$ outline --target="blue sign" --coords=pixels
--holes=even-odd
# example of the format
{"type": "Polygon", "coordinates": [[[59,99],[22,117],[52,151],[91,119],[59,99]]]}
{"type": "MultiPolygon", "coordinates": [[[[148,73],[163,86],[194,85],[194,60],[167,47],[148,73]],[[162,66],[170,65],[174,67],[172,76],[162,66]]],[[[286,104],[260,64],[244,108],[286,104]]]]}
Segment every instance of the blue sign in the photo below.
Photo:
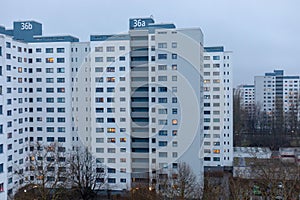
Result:
{"type": "Polygon", "coordinates": [[[40,35],[42,35],[42,24],[34,21],[23,21],[19,22],[14,22],[14,30],[13,28],[14,34],[14,39],[27,41],[31,41],[33,38],[33,36],[40,35]]]}

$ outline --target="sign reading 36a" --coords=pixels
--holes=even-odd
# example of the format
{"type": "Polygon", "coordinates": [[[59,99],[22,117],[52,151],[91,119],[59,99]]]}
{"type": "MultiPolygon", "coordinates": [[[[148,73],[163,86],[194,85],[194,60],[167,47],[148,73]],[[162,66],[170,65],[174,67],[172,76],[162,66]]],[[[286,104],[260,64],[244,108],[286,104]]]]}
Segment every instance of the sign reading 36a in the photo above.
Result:
{"type": "Polygon", "coordinates": [[[133,26],[134,28],[139,27],[145,27],[146,26],[146,22],[144,20],[140,19],[134,19],[133,22],[133,26]]]}

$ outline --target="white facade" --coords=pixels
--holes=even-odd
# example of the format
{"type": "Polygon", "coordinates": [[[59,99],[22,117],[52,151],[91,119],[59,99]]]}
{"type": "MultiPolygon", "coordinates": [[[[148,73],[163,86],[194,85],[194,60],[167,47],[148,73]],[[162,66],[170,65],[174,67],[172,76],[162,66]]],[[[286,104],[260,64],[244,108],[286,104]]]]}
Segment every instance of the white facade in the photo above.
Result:
{"type": "Polygon", "coordinates": [[[233,118],[232,77],[232,52],[228,51],[224,51],[223,47],[205,47],[204,56],[204,144],[203,148],[204,166],[208,167],[227,166],[232,166],[233,156],[233,118]]]}
{"type": "Polygon", "coordinates": [[[279,109],[283,109],[283,110],[287,115],[290,110],[298,110],[295,114],[299,117],[299,111],[298,107],[299,105],[299,100],[300,76],[288,76],[284,75],[284,70],[275,70],[271,73],[267,73],[263,76],[255,76],[255,100],[256,104],[260,110],[265,112],[269,115],[273,115],[276,109],[276,104],[279,109]]]}
{"type": "Polygon", "coordinates": [[[246,111],[250,114],[254,114],[255,108],[255,86],[253,85],[240,85],[237,90],[238,94],[239,96],[240,94],[240,106],[246,111]]]}
{"type": "MultiPolygon", "coordinates": [[[[37,142],[42,144],[59,143],[68,150],[81,145],[88,147],[98,162],[104,163],[107,171],[109,189],[116,190],[129,189],[133,184],[146,183],[151,185],[160,174],[175,173],[181,161],[188,163],[201,182],[203,181],[203,155],[201,151],[203,142],[203,36],[200,29],[176,29],[173,24],[154,24],[154,20],[150,18],[138,19],[147,24],[143,27],[135,27],[134,19],[130,19],[130,30],[128,34],[91,36],[91,42],[81,42],[76,38],[68,36],[41,37],[41,24],[32,21],[15,23],[15,33],[0,26],[0,187],[0,199],[6,199],[8,194],[13,194],[23,182],[22,178],[13,175],[15,171],[24,172],[28,163],[29,153],[33,151],[37,142]],[[20,42],[12,38],[25,41],[20,42]]],[[[218,68],[217,84],[223,95],[218,94],[224,101],[218,100],[211,102],[219,104],[217,109],[220,121],[211,127],[219,126],[221,129],[213,133],[211,143],[219,145],[220,160],[211,163],[229,166],[232,160],[231,107],[231,66],[230,59],[224,59],[225,69],[218,68]]],[[[231,56],[230,52],[222,52],[222,56],[231,56]]]]}

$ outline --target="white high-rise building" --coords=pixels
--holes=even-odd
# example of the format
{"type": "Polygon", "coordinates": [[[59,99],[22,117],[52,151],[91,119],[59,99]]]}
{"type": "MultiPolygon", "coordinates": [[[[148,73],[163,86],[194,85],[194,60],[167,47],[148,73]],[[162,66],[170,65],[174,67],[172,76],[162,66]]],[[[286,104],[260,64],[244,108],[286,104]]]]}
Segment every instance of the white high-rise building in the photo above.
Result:
{"type": "Polygon", "coordinates": [[[240,85],[239,87],[238,85],[237,92],[239,92],[235,95],[239,95],[240,99],[240,104],[241,108],[243,108],[247,113],[251,115],[254,114],[255,110],[255,86],[253,85],[240,85]]]}
{"type": "MultiPolygon", "coordinates": [[[[45,144],[56,142],[61,144],[61,150],[65,151],[79,145],[86,145],[98,161],[106,165],[109,188],[113,190],[122,190],[141,183],[154,184],[157,177],[170,173],[175,174],[179,164],[186,161],[202,183],[203,179],[203,145],[203,36],[200,29],[177,29],[174,24],[156,24],[152,18],[130,19],[129,33],[113,35],[92,35],[89,42],[80,42],[77,38],[70,36],[42,36],[42,25],[34,21],[15,22],[12,31],[0,26],[0,199],[6,199],[8,194],[13,194],[24,181],[21,177],[13,176],[14,172],[26,173],[26,165],[29,159],[28,154],[35,150],[37,142],[45,144]]],[[[232,146],[231,121],[231,103],[219,99],[212,102],[211,112],[220,115],[211,130],[220,127],[211,136],[211,145],[218,146],[219,152],[217,156],[211,155],[213,165],[230,166],[232,159],[230,146],[232,146]]],[[[231,73],[228,66],[230,59],[224,58],[225,68],[218,68],[219,74],[212,82],[223,91],[222,95],[216,93],[211,96],[227,99],[231,99],[231,73]]],[[[222,57],[222,65],[224,56],[230,56],[230,52],[218,52],[222,57]]]]}
{"type": "Polygon", "coordinates": [[[298,107],[299,103],[299,92],[300,76],[288,76],[284,75],[284,70],[273,70],[275,72],[267,73],[263,76],[255,76],[255,101],[260,111],[264,112],[270,116],[274,115],[276,109],[282,110],[285,114],[292,110],[298,110],[297,116],[299,116],[299,111],[298,107]]]}
{"type": "Polygon", "coordinates": [[[224,47],[205,47],[204,50],[204,143],[203,147],[204,157],[204,167],[228,167],[232,166],[233,156],[233,119],[232,76],[232,51],[224,51],[224,47]]]}
{"type": "Polygon", "coordinates": [[[72,42],[78,42],[78,39],[70,36],[42,37],[42,24],[32,21],[25,22],[14,22],[14,30],[7,30],[3,27],[0,28],[0,61],[1,113],[1,118],[0,122],[1,132],[0,137],[2,137],[0,144],[1,149],[0,174],[0,199],[6,199],[7,195],[13,194],[24,182],[25,177],[31,180],[35,177],[26,177],[28,169],[29,153],[35,151],[38,143],[48,144],[56,142],[63,144],[60,151],[65,151],[72,148],[72,99],[71,46],[72,42]]]}
{"type": "Polygon", "coordinates": [[[200,156],[200,150],[202,139],[202,124],[200,112],[202,108],[202,99],[200,87],[202,80],[202,34],[200,29],[176,29],[173,24],[155,24],[152,18],[130,19],[130,30],[128,34],[106,35],[91,35],[91,74],[92,120],[91,131],[92,151],[96,158],[106,163],[113,173],[108,180],[115,187],[125,189],[130,185],[145,183],[156,183],[156,177],[176,171],[180,162],[185,162],[189,164],[197,176],[201,178],[203,171],[203,166],[200,156]]]}

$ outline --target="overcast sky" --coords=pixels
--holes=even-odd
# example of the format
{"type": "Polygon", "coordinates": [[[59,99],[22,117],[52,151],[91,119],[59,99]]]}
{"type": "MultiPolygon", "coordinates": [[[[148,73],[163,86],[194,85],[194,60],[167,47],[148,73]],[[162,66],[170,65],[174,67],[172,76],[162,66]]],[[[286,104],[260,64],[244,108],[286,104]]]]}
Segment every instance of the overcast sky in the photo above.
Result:
{"type": "Polygon", "coordinates": [[[154,0],[150,1],[136,0],[54,0],[0,0],[0,24],[8,28],[12,28],[13,21],[28,20],[34,20],[43,23],[44,35],[52,35],[69,34],[79,37],[81,41],[89,41],[89,34],[108,34],[119,33],[128,31],[128,19],[134,17],[148,17],[152,15],[156,22],[173,22],[178,28],[193,27],[200,27],[204,34],[204,46],[212,46],[223,45],[226,49],[234,52],[234,85],[253,83],[253,77],[275,69],[284,69],[287,75],[300,75],[300,0],[154,0]]]}

